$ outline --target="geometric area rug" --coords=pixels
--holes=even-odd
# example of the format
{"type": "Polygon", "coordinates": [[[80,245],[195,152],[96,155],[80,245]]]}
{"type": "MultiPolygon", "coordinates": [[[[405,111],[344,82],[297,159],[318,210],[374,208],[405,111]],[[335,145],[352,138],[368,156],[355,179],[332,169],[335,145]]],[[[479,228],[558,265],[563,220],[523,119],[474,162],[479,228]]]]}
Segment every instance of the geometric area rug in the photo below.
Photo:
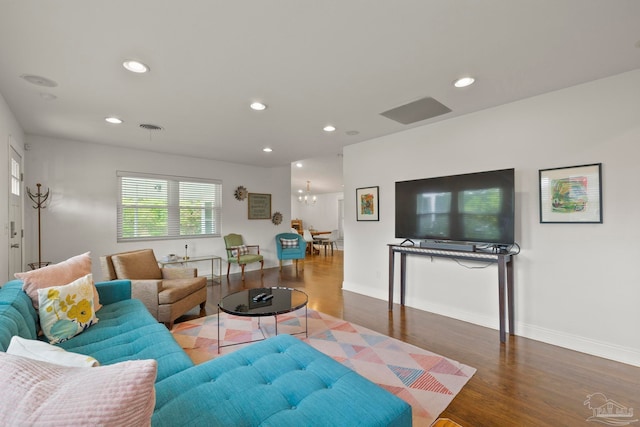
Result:
{"type": "MultiPolygon", "coordinates": [[[[412,407],[413,426],[430,426],[477,370],[471,367],[338,318],[308,309],[308,338],[302,333],[295,336],[409,403],[412,407]]],[[[176,324],[171,331],[176,340],[196,364],[218,357],[218,315],[214,315],[176,324]]],[[[224,345],[260,339],[262,334],[258,326],[258,318],[234,316],[221,312],[220,335],[224,345]]],[[[304,310],[278,315],[278,333],[294,334],[304,330],[304,310]]],[[[273,316],[260,318],[260,323],[267,337],[275,335],[274,320],[273,316]]],[[[221,348],[220,355],[228,354],[248,344],[221,348]]]]}

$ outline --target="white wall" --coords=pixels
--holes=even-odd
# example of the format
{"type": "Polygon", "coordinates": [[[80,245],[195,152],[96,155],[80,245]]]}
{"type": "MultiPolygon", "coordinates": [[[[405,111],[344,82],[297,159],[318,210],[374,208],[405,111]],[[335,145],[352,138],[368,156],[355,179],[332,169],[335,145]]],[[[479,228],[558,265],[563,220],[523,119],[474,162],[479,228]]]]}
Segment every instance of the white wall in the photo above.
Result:
{"type": "Polygon", "coordinates": [[[24,133],[1,94],[0,97],[0,202],[0,228],[0,279],[4,284],[4,279],[14,279],[9,277],[9,267],[8,263],[9,255],[9,211],[8,202],[10,184],[9,180],[10,170],[10,147],[12,147],[24,158],[24,133]]]}
{"type": "Polygon", "coordinates": [[[313,205],[307,205],[298,202],[297,197],[291,196],[291,214],[293,219],[303,219],[303,228],[308,229],[312,226],[313,229],[323,231],[330,231],[339,229],[338,221],[339,223],[338,201],[343,199],[343,192],[335,193],[321,194],[317,195],[317,202],[313,205]]]}
{"type": "MultiPolygon", "coordinates": [[[[516,334],[640,366],[640,335],[636,332],[640,321],[640,270],[637,263],[640,258],[640,199],[637,187],[640,158],[640,69],[624,74],[394,134],[344,148],[345,214],[345,289],[386,299],[388,290],[388,243],[400,243],[394,236],[394,202],[396,181],[514,167],[516,171],[516,238],[523,250],[515,259],[516,334]],[[603,167],[604,224],[539,224],[538,169],[600,163],[603,167]],[[380,222],[355,222],[355,188],[380,185],[380,222]]],[[[421,257],[407,257],[407,305],[497,329],[497,266],[472,271],[451,261],[421,257]]]]}
{"type": "MultiPolygon", "coordinates": [[[[86,251],[92,251],[93,274],[98,279],[102,278],[99,262],[100,255],[147,247],[153,248],[158,257],[169,253],[184,254],[184,245],[188,244],[189,256],[216,255],[226,258],[223,238],[204,238],[125,243],[116,243],[117,170],[217,179],[223,180],[222,235],[234,232],[242,234],[247,244],[259,244],[265,259],[265,268],[278,265],[274,237],[277,233],[289,231],[290,225],[290,165],[279,168],[262,168],[202,159],[162,154],[81,142],[68,141],[28,135],[27,140],[29,149],[26,153],[25,178],[26,185],[33,186],[38,182],[51,189],[50,200],[42,214],[42,260],[57,262],[86,251]],[[272,194],[272,212],[280,211],[284,217],[283,223],[277,227],[269,220],[247,220],[247,200],[237,202],[233,191],[242,184],[251,192],[272,194]]],[[[27,210],[25,229],[28,260],[37,260],[37,218],[35,210],[27,210]]],[[[205,275],[210,272],[210,263],[197,263],[198,271],[205,275]]],[[[259,264],[247,265],[247,271],[259,268],[259,264]]],[[[238,272],[239,268],[233,264],[231,272],[238,272]]],[[[222,270],[226,275],[226,262],[222,270]]]]}

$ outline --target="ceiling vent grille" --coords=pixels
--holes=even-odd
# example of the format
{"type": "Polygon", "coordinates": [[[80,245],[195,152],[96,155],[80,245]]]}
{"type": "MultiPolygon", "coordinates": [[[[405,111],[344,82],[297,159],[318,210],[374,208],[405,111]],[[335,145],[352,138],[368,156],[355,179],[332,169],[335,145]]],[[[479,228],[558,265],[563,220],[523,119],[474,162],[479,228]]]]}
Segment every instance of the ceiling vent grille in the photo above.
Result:
{"type": "Polygon", "coordinates": [[[139,127],[151,131],[160,131],[164,129],[160,126],[152,124],[140,124],[139,127]]]}
{"type": "Polygon", "coordinates": [[[416,101],[397,107],[381,113],[381,115],[405,125],[428,119],[451,112],[452,110],[433,98],[429,97],[425,97],[416,101]]]}

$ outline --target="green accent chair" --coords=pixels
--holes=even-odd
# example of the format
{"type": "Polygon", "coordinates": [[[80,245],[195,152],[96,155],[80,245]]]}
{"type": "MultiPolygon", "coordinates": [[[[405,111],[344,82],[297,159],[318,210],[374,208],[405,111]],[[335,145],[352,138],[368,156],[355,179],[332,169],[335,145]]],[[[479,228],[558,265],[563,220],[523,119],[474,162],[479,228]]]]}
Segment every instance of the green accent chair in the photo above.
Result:
{"type": "Polygon", "coordinates": [[[259,245],[245,245],[241,235],[232,233],[224,236],[224,239],[226,247],[228,268],[227,273],[227,280],[229,277],[231,264],[237,264],[240,266],[242,273],[242,280],[244,281],[245,276],[244,275],[246,264],[250,264],[256,262],[260,262],[261,265],[260,270],[262,276],[263,274],[264,260],[263,255],[260,255],[259,245]],[[257,253],[252,253],[252,251],[257,251],[257,253]]]}

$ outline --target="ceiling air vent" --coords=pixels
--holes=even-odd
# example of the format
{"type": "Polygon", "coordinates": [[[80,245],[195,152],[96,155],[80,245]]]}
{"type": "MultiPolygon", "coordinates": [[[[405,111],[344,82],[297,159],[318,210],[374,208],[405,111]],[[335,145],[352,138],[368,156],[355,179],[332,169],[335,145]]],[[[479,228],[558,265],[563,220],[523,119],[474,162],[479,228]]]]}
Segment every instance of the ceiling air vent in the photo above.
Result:
{"type": "Polygon", "coordinates": [[[45,77],[40,76],[36,75],[24,74],[19,77],[30,83],[38,86],[47,87],[57,87],[58,83],[52,80],[45,77]]]}
{"type": "Polygon", "coordinates": [[[381,113],[381,115],[405,125],[428,119],[451,112],[452,110],[433,98],[427,97],[392,109],[381,113]]]}
{"type": "Polygon", "coordinates": [[[164,129],[160,126],[152,124],[140,124],[139,127],[151,131],[159,131],[164,129]]]}

